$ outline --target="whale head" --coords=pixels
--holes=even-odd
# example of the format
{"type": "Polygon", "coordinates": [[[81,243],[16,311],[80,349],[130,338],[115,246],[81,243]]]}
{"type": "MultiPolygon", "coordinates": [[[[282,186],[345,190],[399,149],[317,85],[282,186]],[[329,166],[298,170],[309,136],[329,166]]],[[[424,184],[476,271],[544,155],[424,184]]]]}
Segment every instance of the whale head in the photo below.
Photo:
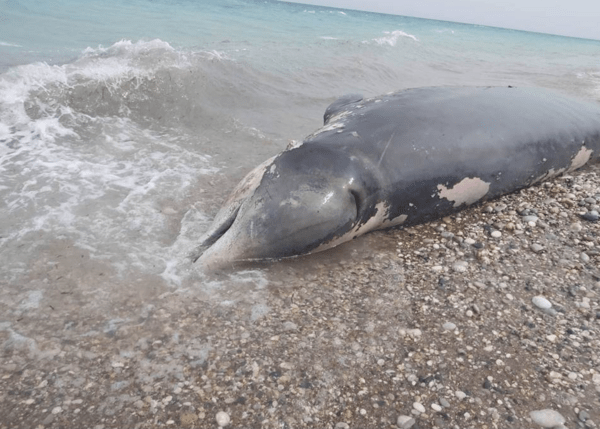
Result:
{"type": "Polygon", "coordinates": [[[365,232],[356,233],[372,214],[376,197],[375,174],[361,162],[360,157],[316,144],[305,144],[284,152],[260,165],[242,180],[219,212],[194,256],[198,263],[209,269],[216,269],[242,261],[274,260],[313,253],[339,244],[365,232]]]}

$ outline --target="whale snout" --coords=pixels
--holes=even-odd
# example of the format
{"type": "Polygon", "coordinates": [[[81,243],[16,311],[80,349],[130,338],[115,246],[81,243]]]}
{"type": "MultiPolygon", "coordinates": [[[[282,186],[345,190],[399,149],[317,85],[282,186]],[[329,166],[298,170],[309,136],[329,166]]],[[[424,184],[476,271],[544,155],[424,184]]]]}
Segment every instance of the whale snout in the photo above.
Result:
{"type": "Polygon", "coordinates": [[[323,180],[317,184],[304,181],[298,181],[293,178],[289,180],[261,184],[254,193],[241,203],[238,210],[231,210],[231,216],[222,220],[222,226],[205,239],[198,261],[202,266],[211,269],[217,269],[237,262],[270,260],[308,254],[325,242],[337,238],[352,228],[357,218],[359,200],[356,192],[348,189],[339,181],[323,180]]]}

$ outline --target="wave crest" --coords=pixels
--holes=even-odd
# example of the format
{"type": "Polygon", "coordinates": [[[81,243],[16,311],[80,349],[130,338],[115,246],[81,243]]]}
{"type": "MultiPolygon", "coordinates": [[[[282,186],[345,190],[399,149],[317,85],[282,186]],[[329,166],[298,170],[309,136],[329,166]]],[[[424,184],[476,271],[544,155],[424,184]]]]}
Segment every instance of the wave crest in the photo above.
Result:
{"type": "Polygon", "coordinates": [[[377,44],[382,45],[396,46],[397,43],[400,38],[408,38],[413,40],[419,43],[419,39],[415,36],[400,30],[396,30],[391,32],[385,30],[384,32],[387,36],[382,37],[373,39],[377,44]]]}

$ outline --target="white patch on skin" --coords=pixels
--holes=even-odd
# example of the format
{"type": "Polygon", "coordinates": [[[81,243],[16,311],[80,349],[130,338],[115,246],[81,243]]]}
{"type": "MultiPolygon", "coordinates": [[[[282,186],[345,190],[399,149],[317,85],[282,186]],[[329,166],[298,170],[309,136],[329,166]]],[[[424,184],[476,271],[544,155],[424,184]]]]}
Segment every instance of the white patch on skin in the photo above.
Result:
{"type": "Polygon", "coordinates": [[[289,150],[294,149],[300,147],[303,143],[303,141],[294,140],[290,140],[286,148],[286,150],[289,150]]]}
{"type": "Polygon", "coordinates": [[[272,164],[269,170],[269,171],[272,175],[275,171],[276,169],[276,167],[273,163],[273,166],[272,164]]]}
{"type": "Polygon", "coordinates": [[[324,205],[333,197],[334,193],[335,192],[329,192],[324,198],[322,204],[323,205],[324,205]]]}
{"type": "Polygon", "coordinates": [[[383,225],[382,223],[382,228],[388,228],[396,226],[401,225],[407,220],[408,216],[409,215],[403,214],[392,219],[384,220],[383,225]]]}
{"type": "Polygon", "coordinates": [[[225,203],[224,206],[231,204],[236,201],[244,199],[250,195],[258,186],[268,167],[271,166],[271,173],[275,167],[272,163],[279,155],[275,155],[262,163],[246,175],[233,191],[225,203]]]}
{"type": "Polygon", "coordinates": [[[390,212],[386,202],[380,202],[375,207],[376,211],[375,215],[368,219],[366,223],[357,225],[349,231],[343,235],[323,244],[310,253],[317,253],[337,246],[345,242],[352,240],[353,238],[374,230],[400,225],[405,222],[408,216],[403,214],[393,219],[386,219],[390,212]]]}
{"type": "Polygon", "coordinates": [[[579,151],[572,160],[571,164],[567,171],[572,171],[577,169],[583,166],[590,160],[593,150],[589,149],[584,146],[582,146],[579,151]]]}
{"type": "Polygon", "coordinates": [[[317,130],[312,134],[305,139],[307,140],[311,139],[322,133],[327,131],[331,131],[345,127],[345,125],[342,121],[342,119],[348,116],[353,112],[350,111],[342,111],[331,117],[328,122],[325,126],[317,130]]]}
{"type": "Polygon", "coordinates": [[[297,207],[300,205],[299,201],[295,198],[291,197],[280,202],[279,206],[289,205],[293,207],[297,207]]]}
{"type": "Polygon", "coordinates": [[[439,191],[439,197],[454,202],[454,208],[458,207],[463,204],[470,205],[476,202],[485,196],[489,190],[490,183],[484,181],[479,178],[469,178],[467,177],[449,189],[440,183],[437,187],[439,191]]]}
{"type": "Polygon", "coordinates": [[[548,171],[548,172],[533,180],[532,183],[533,184],[539,183],[549,179],[557,176],[565,172],[567,168],[563,168],[556,170],[553,168],[548,171]]]}

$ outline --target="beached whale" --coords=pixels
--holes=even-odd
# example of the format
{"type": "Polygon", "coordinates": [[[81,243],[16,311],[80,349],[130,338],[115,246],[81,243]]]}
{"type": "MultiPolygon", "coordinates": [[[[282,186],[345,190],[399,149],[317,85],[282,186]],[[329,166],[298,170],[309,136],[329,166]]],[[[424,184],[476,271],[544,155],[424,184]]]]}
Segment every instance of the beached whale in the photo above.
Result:
{"type": "Polygon", "coordinates": [[[422,222],[441,217],[466,206],[503,195],[578,168],[600,156],[600,105],[571,98],[544,89],[502,87],[433,87],[410,89],[368,99],[356,94],[342,97],[326,109],[324,126],[305,139],[266,161],[248,174],[237,187],[217,215],[194,256],[202,265],[213,269],[239,261],[278,259],[322,251],[373,230],[422,222]]]}

